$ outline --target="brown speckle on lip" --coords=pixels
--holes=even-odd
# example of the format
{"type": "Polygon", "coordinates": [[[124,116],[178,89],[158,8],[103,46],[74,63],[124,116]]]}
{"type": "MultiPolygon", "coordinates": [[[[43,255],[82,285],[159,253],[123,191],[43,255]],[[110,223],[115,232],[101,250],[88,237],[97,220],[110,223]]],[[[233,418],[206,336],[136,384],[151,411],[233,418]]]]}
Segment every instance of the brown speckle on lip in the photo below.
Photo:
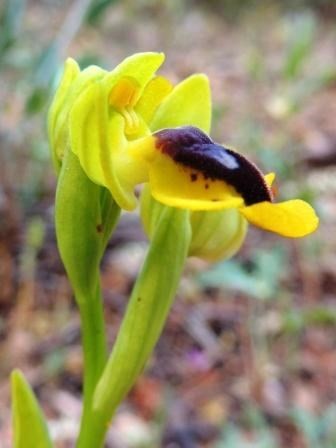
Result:
{"type": "Polygon", "coordinates": [[[192,173],[190,176],[191,181],[193,182],[197,181],[198,177],[196,173],[192,173]]]}
{"type": "MultiPolygon", "coordinates": [[[[272,192],[265,181],[263,175],[255,165],[243,156],[230,149],[224,147],[214,142],[203,132],[197,128],[189,126],[172,129],[164,129],[155,133],[157,149],[169,156],[172,160],[178,164],[201,172],[205,180],[209,179],[223,181],[235,189],[242,197],[246,205],[251,205],[260,202],[266,201],[271,202],[273,198],[272,192]]],[[[193,181],[193,174],[190,179],[193,181]]]]}

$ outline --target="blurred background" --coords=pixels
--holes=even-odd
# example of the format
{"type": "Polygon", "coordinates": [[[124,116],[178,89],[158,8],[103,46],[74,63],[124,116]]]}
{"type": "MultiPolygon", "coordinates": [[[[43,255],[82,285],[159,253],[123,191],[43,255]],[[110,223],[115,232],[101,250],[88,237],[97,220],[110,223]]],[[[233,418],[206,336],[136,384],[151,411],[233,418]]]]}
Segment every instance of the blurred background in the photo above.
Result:
{"type": "MultiPolygon", "coordinates": [[[[332,0],[271,1],[235,0],[123,0],[1,0],[0,5],[0,393],[0,447],[10,448],[10,403],[8,377],[14,366],[22,369],[32,385],[48,418],[51,432],[58,448],[72,447],[81,410],[81,385],[82,363],[78,312],[56,248],[53,221],[53,205],[56,180],[51,164],[46,133],[46,117],[48,105],[61,74],[64,58],[71,55],[84,67],[93,63],[110,70],[126,56],[139,51],[165,51],[167,59],[161,72],[175,83],[196,71],[209,75],[213,94],[213,139],[232,145],[258,163],[264,172],[276,171],[278,198],[300,197],[314,204],[322,221],[319,229],[313,236],[294,242],[251,228],[243,248],[233,260],[213,265],[190,258],[173,308],[152,360],[120,410],[110,431],[107,446],[111,448],[206,448],[336,448],[336,439],[336,143],[336,3],[332,0]]],[[[125,214],[107,249],[102,271],[108,338],[112,345],[130,292],[148,245],[136,215],[125,214]]]]}

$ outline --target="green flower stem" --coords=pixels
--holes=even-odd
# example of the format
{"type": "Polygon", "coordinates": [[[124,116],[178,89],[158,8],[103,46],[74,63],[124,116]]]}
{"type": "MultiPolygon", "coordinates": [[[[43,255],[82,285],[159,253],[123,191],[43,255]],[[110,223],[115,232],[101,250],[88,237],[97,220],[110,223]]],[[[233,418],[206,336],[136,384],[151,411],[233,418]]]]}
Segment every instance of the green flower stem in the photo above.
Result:
{"type": "Polygon", "coordinates": [[[107,357],[103,310],[103,304],[100,289],[99,270],[100,262],[110,235],[119,218],[120,210],[107,190],[91,182],[83,171],[76,156],[68,149],[64,157],[57,187],[55,216],[57,239],[61,256],[72,286],[79,309],[82,323],[82,332],[84,363],[84,406],[81,424],[82,431],[90,431],[92,401],[93,391],[106,363],[107,357]]]}
{"type": "Polygon", "coordinates": [[[168,313],[172,304],[187,255],[191,237],[188,211],[166,208],[162,214],[144,264],[135,285],[113,349],[103,373],[99,381],[94,395],[90,426],[91,430],[86,432],[86,437],[80,437],[77,447],[82,448],[102,447],[104,442],[105,435],[111,420],[118,406],[130,389],[143,369],[160,335],[168,313]]]}
{"type": "Polygon", "coordinates": [[[84,360],[83,397],[83,412],[81,422],[81,426],[85,431],[90,431],[90,419],[92,398],[95,387],[99,379],[105,365],[107,358],[107,349],[105,333],[104,319],[102,301],[100,287],[98,284],[96,294],[92,296],[78,297],[76,298],[80,313],[83,353],[84,360]]]}

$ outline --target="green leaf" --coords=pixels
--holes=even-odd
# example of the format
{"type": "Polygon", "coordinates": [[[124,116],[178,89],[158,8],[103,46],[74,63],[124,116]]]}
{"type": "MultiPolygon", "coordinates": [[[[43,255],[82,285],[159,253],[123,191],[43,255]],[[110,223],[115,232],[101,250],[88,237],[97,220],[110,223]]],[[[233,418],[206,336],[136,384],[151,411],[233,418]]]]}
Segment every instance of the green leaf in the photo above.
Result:
{"type": "Polygon", "coordinates": [[[303,434],[307,448],[334,448],[336,445],[336,431],[335,427],[336,409],[336,405],[333,403],[323,410],[318,414],[315,414],[298,407],[295,407],[289,411],[289,415],[294,423],[303,434]]]}
{"type": "Polygon", "coordinates": [[[19,34],[24,13],[25,12],[26,2],[25,0],[7,0],[4,6],[0,19],[0,55],[4,53],[13,45],[19,34]]]}
{"type": "Polygon", "coordinates": [[[271,448],[277,448],[278,446],[277,442],[270,429],[260,430],[255,431],[254,436],[252,440],[245,436],[244,432],[238,428],[233,424],[228,424],[223,433],[223,439],[217,444],[215,448],[271,448]]]}
{"type": "Polygon", "coordinates": [[[40,112],[47,103],[49,99],[50,93],[49,89],[44,87],[36,87],[31,93],[27,99],[26,103],[25,104],[25,110],[27,114],[34,114],[40,112]]]}
{"type": "Polygon", "coordinates": [[[86,14],[86,20],[89,24],[94,25],[96,25],[99,21],[104,13],[105,13],[107,8],[117,3],[119,1],[117,0],[93,0],[90,5],[86,14]]]}
{"type": "Polygon", "coordinates": [[[290,42],[288,51],[283,70],[284,76],[288,79],[294,79],[299,76],[303,69],[304,64],[310,55],[312,50],[316,29],[316,24],[313,15],[307,13],[306,15],[302,15],[296,18],[291,25],[290,30],[290,42]]]}
{"type": "Polygon", "coordinates": [[[271,448],[277,448],[278,446],[276,439],[262,413],[257,407],[252,406],[248,406],[244,411],[244,419],[249,429],[248,436],[244,430],[233,423],[229,423],[224,426],[221,439],[215,448],[271,448]]]}
{"type": "Polygon", "coordinates": [[[12,416],[14,436],[13,447],[16,448],[47,448],[52,447],[52,443],[48,433],[48,431],[44,417],[33,392],[20,370],[13,370],[11,377],[12,403],[12,416]]]}
{"type": "Polygon", "coordinates": [[[257,299],[266,300],[270,299],[276,295],[278,290],[279,284],[281,277],[286,272],[278,267],[286,266],[286,255],[280,246],[274,248],[271,252],[267,250],[260,250],[255,253],[254,258],[254,263],[251,270],[246,267],[235,260],[225,261],[214,266],[199,276],[199,280],[202,286],[223,287],[227,289],[236,290],[253,297],[257,299]]]}

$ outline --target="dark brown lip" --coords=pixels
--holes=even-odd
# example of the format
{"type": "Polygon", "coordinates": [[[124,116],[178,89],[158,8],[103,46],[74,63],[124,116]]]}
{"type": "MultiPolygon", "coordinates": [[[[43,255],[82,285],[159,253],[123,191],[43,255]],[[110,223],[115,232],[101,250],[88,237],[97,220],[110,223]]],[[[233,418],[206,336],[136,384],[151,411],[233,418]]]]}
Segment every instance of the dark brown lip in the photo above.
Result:
{"type": "MultiPolygon", "coordinates": [[[[272,193],[265,181],[262,173],[255,165],[243,156],[230,149],[224,147],[212,141],[206,134],[196,127],[187,126],[173,129],[164,129],[157,132],[153,135],[156,139],[156,147],[165,154],[172,158],[176,163],[190,168],[202,173],[205,180],[222,180],[234,188],[242,197],[246,205],[251,205],[260,202],[267,201],[271,202],[273,199],[272,193]]],[[[197,179],[197,173],[191,177],[191,183],[197,179]]]]}

